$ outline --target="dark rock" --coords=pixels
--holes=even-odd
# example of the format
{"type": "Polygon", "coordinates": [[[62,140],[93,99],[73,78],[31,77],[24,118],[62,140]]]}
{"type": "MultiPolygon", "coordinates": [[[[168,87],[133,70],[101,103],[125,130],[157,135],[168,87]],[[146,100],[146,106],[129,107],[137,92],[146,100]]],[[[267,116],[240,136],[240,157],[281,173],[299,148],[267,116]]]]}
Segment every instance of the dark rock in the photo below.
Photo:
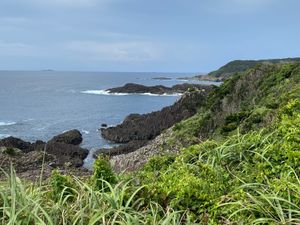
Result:
{"type": "Polygon", "coordinates": [[[24,141],[18,138],[12,137],[8,137],[6,138],[5,138],[1,140],[0,141],[0,146],[6,147],[10,147],[19,149],[25,152],[29,152],[31,150],[29,150],[31,143],[29,142],[24,141]]]}
{"type": "Polygon", "coordinates": [[[110,148],[103,148],[95,151],[95,152],[93,155],[94,158],[97,158],[100,154],[112,156],[123,154],[126,154],[134,151],[147,144],[149,142],[147,141],[144,140],[140,141],[131,141],[128,143],[120,145],[116,147],[110,148]]]}
{"type": "Polygon", "coordinates": [[[101,126],[102,127],[106,127],[109,126],[105,123],[102,123],[101,126]]]}
{"type": "Polygon", "coordinates": [[[196,84],[189,84],[187,83],[175,85],[171,87],[167,87],[162,85],[150,86],[146,86],[138,84],[132,83],[128,83],[124,85],[125,86],[108,89],[106,90],[110,92],[111,93],[143,93],[160,94],[158,95],[166,94],[183,93],[190,89],[191,88],[195,88],[200,90],[209,88],[210,87],[206,85],[196,84]]]}
{"type": "Polygon", "coordinates": [[[46,143],[40,140],[37,140],[37,141],[31,144],[29,148],[30,150],[31,151],[44,151],[44,148],[46,143]]]}
{"type": "Polygon", "coordinates": [[[51,139],[50,142],[56,142],[68,144],[75,145],[79,145],[82,141],[82,135],[78,130],[74,129],[63,133],[56,136],[51,139]]]}
{"type": "Polygon", "coordinates": [[[165,129],[169,128],[176,123],[191,116],[195,114],[197,110],[197,108],[205,102],[206,96],[211,87],[207,86],[205,90],[195,90],[187,93],[183,95],[181,99],[171,106],[166,107],[159,111],[141,115],[139,114],[132,114],[126,117],[123,122],[115,127],[101,128],[101,133],[103,137],[111,141],[118,143],[127,143],[134,140],[149,140],[153,139],[158,135],[165,129]]]}
{"type": "Polygon", "coordinates": [[[153,86],[151,86],[151,87],[133,83],[128,83],[121,87],[113,88],[106,90],[112,93],[149,93],[158,94],[171,93],[172,91],[172,89],[161,85],[153,86]]]}
{"type": "Polygon", "coordinates": [[[83,161],[87,156],[89,151],[78,146],[61,142],[55,142],[52,140],[47,143],[46,147],[46,151],[48,154],[55,155],[57,158],[57,162],[59,165],[63,165],[66,163],[71,163],[72,166],[79,167],[83,165],[83,161]]]}

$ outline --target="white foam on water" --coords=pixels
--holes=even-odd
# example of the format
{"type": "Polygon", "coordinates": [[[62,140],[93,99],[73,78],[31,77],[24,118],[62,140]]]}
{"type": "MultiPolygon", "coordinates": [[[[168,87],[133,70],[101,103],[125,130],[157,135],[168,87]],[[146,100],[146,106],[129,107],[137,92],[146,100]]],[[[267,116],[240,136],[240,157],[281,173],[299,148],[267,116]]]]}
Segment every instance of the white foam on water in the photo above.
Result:
{"type": "Polygon", "coordinates": [[[105,90],[88,90],[80,92],[86,94],[102,95],[129,95],[129,93],[110,93],[109,91],[105,90]]]}
{"type": "Polygon", "coordinates": [[[17,122],[5,121],[7,122],[1,121],[0,122],[0,126],[9,126],[17,124],[15,123],[17,122]]]}
{"type": "Polygon", "coordinates": [[[86,130],[83,130],[82,128],[81,132],[85,134],[89,134],[90,132],[86,130]]]}
{"type": "Polygon", "coordinates": [[[181,96],[182,94],[183,93],[178,93],[170,94],[166,93],[162,94],[144,93],[112,93],[106,90],[85,90],[87,91],[83,91],[80,93],[86,94],[103,95],[111,95],[122,96],[133,95],[137,95],[154,96],[168,96],[166,97],[175,96],[181,96]]]}
{"type": "Polygon", "coordinates": [[[169,93],[160,94],[146,93],[141,93],[137,95],[155,96],[165,96],[169,97],[176,96],[181,96],[182,94],[183,93],[179,93],[167,94],[169,93]]]}

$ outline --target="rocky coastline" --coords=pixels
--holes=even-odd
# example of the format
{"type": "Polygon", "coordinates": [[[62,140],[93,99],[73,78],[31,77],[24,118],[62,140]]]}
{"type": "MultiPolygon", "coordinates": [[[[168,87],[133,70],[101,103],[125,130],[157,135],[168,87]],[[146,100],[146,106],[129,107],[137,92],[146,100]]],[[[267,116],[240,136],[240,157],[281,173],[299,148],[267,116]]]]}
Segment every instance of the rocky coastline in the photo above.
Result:
{"type": "MultiPolygon", "coordinates": [[[[148,87],[143,85],[135,84],[127,84],[122,87],[107,89],[111,92],[120,93],[146,93],[159,94],[182,93],[182,95],[173,105],[165,107],[161,110],[145,114],[131,114],[126,117],[122,123],[114,127],[108,127],[103,123],[100,128],[102,137],[112,142],[121,145],[111,148],[104,148],[97,150],[92,157],[97,158],[100,154],[109,155],[114,166],[115,170],[119,171],[125,167],[126,158],[131,157],[135,151],[146,152],[144,159],[140,158],[136,164],[130,168],[134,169],[144,162],[144,160],[157,152],[148,150],[154,148],[146,148],[157,142],[157,137],[165,130],[171,127],[176,123],[193,115],[197,112],[197,108],[204,103],[206,97],[212,89],[212,86],[192,84],[185,84],[175,85],[169,88],[161,85],[148,87]]],[[[31,180],[36,180],[40,178],[43,171],[43,179],[50,177],[52,169],[57,169],[64,173],[74,174],[80,176],[88,175],[92,172],[82,167],[85,159],[90,151],[80,147],[82,140],[82,135],[78,130],[74,129],[55,136],[47,142],[39,140],[32,143],[15,137],[8,137],[0,140],[0,166],[4,172],[9,172],[11,165],[14,167],[19,177],[31,180]]],[[[6,173],[0,173],[0,179],[4,178],[6,173]]]]}
{"type": "Polygon", "coordinates": [[[126,117],[122,123],[114,127],[104,127],[100,128],[102,137],[108,140],[122,145],[112,148],[103,148],[96,151],[93,156],[97,158],[99,154],[114,156],[126,154],[133,152],[147,145],[151,141],[161,134],[165,130],[171,127],[176,123],[193,115],[197,112],[197,108],[205,102],[206,97],[212,89],[212,86],[204,85],[185,85],[178,85],[182,88],[188,88],[181,98],[174,103],[173,105],[165,107],[162,110],[145,114],[131,114],[126,117]]]}

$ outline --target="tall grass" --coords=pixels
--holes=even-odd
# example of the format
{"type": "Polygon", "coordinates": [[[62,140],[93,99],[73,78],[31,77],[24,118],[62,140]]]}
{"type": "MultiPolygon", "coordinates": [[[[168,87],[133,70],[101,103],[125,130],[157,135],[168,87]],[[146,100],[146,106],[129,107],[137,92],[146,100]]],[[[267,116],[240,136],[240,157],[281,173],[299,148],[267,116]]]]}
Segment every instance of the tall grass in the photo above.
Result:
{"type": "Polygon", "coordinates": [[[122,181],[113,186],[102,179],[105,189],[99,190],[94,190],[92,186],[87,182],[73,176],[74,186],[72,193],[68,189],[71,187],[65,187],[57,198],[53,199],[51,185],[47,182],[35,184],[23,183],[16,175],[12,167],[11,174],[6,174],[7,178],[5,182],[0,183],[0,224],[11,225],[21,224],[26,225],[38,224],[45,225],[74,225],[119,224],[130,224],[134,225],[143,224],[161,224],[165,225],[186,223],[187,224],[192,224],[184,212],[170,209],[164,209],[156,203],[152,202],[145,206],[143,199],[136,196],[144,187],[131,190],[130,181],[126,182],[122,181]]]}

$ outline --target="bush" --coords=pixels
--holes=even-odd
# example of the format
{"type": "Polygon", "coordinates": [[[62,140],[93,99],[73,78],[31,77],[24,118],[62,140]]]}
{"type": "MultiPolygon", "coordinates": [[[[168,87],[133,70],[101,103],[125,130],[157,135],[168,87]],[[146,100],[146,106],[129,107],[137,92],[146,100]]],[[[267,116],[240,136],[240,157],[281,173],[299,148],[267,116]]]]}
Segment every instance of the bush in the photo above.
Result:
{"type": "Polygon", "coordinates": [[[93,174],[91,178],[91,182],[93,187],[98,190],[99,190],[107,189],[107,185],[102,181],[105,181],[113,185],[117,182],[117,179],[115,174],[113,171],[109,161],[109,157],[108,157],[101,155],[95,160],[93,167],[93,174]]]}
{"type": "Polygon", "coordinates": [[[17,152],[16,151],[13,147],[6,147],[3,152],[8,155],[13,156],[15,156],[17,152]]]}
{"type": "Polygon", "coordinates": [[[71,177],[66,175],[62,175],[58,170],[54,170],[50,178],[50,183],[52,190],[51,195],[53,200],[57,202],[61,200],[63,200],[67,198],[69,200],[73,200],[76,192],[75,191],[73,181],[71,177]]]}

